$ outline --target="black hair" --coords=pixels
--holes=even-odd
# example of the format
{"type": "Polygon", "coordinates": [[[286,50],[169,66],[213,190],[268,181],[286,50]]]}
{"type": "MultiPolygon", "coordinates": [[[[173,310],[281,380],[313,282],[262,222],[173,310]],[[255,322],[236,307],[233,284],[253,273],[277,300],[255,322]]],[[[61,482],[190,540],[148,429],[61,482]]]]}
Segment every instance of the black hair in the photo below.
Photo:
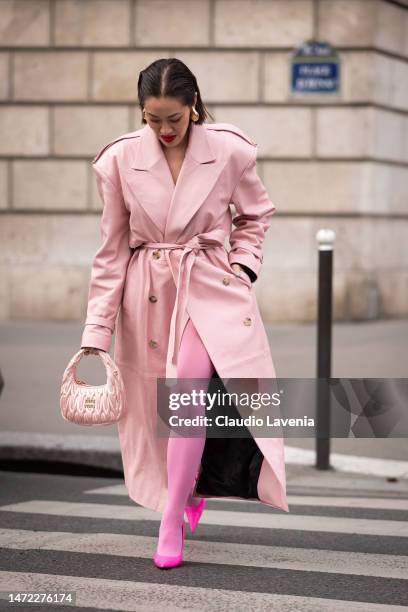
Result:
{"type": "MultiPolygon", "coordinates": [[[[162,58],[153,62],[139,73],[138,84],[138,98],[140,110],[143,110],[146,98],[150,96],[158,98],[162,96],[174,97],[181,101],[184,105],[193,106],[195,95],[197,91],[197,101],[195,105],[199,117],[196,123],[202,124],[208,116],[214,119],[203,103],[196,78],[187,66],[180,60],[176,58],[162,58]]],[[[142,113],[142,123],[147,123],[145,119],[142,113]]]]}

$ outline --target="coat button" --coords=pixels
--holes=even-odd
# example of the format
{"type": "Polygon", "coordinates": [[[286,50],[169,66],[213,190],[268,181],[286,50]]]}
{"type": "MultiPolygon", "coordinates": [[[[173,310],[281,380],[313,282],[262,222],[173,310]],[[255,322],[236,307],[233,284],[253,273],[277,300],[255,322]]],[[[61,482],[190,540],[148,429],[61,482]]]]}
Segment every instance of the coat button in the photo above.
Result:
{"type": "Polygon", "coordinates": [[[157,302],[157,297],[155,295],[151,295],[150,297],[149,295],[149,301],[153,303],[157,302]]]}
{"type": "Polygon", "coordinates": [[[156,259],[160,258],[161,254],[160,250],[156,250],[154,251],[153,252],[153,257],[156,259]]]}
{"type": "Polygon", "coordinates": [[[250,317],[246,317],[243,322],[245,324],[243,325],[250,326],[252,322],[252,321],[250,317]]]}
{"type": "Polygon", "coordinates": [[[149,341],[149,346],[152,348],[156,348],[158,347],[158,343],[156,341],[152,340],[149,341]]]}
{"type": "Polygon", "coordinates": [[[229,285],[230,283],[230,279],[228,277],[224,277],[222,281],[224,285],[229,285]]]}

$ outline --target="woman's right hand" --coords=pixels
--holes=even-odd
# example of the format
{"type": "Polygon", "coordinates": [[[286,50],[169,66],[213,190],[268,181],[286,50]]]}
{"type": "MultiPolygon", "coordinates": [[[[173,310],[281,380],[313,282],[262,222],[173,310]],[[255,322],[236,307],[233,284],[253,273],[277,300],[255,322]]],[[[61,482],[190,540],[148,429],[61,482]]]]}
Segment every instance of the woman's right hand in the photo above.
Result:
{"type": "MultiPolygon", "coordinates": [[[[84,350],[84,355],[94,354],[97,355],[99,351],[102,351],[102,349],[98,349],[93,347],[82,347],[84,350]]],[[[104,350],[103,352],[105,352],[104,350]]]]}

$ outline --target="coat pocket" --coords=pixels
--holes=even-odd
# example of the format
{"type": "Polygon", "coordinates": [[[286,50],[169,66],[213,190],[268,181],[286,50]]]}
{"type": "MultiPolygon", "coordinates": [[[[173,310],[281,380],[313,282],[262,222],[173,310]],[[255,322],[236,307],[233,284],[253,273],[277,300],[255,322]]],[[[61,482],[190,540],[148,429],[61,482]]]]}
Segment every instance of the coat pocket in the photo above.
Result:
{"type": "Polygon", "coordinates": [[[230,266],[231,273],[241,282],[249,289],[252,289],[252,284],[251,280],[247,276],[245,272],[242,272],[242,275],[240,275],[234,271],[232,267],[230,266]]]}

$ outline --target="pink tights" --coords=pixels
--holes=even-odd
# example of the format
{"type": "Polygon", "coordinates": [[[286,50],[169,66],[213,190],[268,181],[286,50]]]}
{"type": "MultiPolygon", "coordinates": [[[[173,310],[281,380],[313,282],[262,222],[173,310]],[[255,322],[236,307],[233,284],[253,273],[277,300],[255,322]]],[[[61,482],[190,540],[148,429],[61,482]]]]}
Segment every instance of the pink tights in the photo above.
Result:
{"type": "MultiPolygon", "coordinates": [[[[185,505],[195,505],[200,500],[191,496],[200,464],[205,442],[205,427],[202,427],[202,436],[194,436],[183,438],[172,432],[168,440],[167,457],[168,491],[168,499],[162,517],[159,533],[159,541],[157,550],[158,554],[173,556],[179,554],[181,549],[181,525],[184,519],[184,511],[185,505]]],[[[189,392],[195,388],[198,392],[201,388],[206,391],[208,387],[208,380],[214,372],[214,367],[204,345],[193,324],[189,318],[183,333],[178,358],[177,379],[208,379],[201,381],[192,381],[178,380],[177,392],[189,392]]],[[[183,408],[183,416],[192,417],[205,414],[205,406],[201,405],[195,406],[191,404],[187,413],[183,408]]]]}

